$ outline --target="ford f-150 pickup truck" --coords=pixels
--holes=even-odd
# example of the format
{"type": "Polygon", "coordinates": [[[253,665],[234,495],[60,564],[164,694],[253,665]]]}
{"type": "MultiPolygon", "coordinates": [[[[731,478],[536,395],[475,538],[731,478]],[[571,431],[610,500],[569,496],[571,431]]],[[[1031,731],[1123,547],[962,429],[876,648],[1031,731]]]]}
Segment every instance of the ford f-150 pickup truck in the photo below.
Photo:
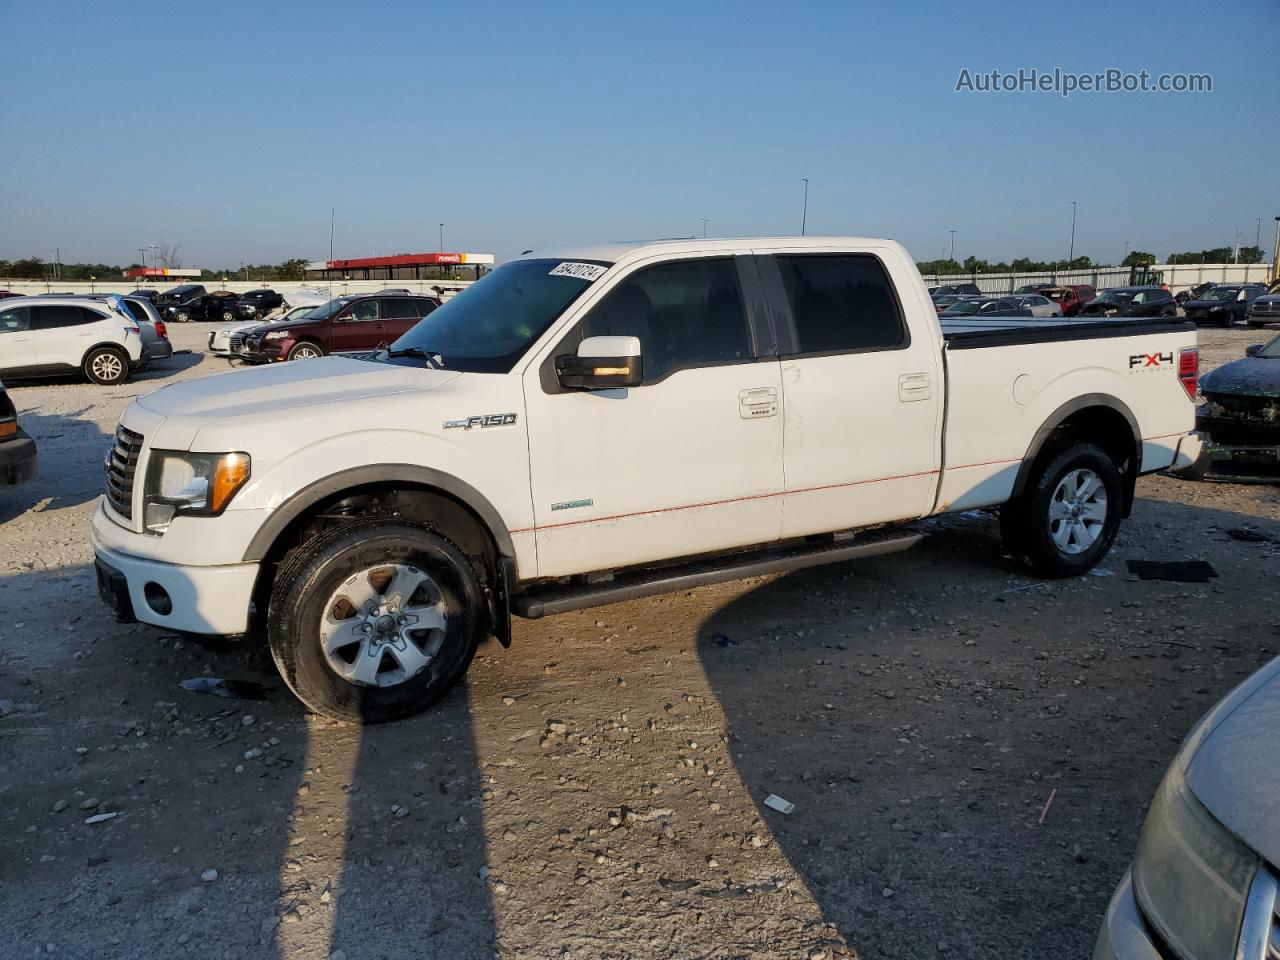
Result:
{"type": "Polygon", "coordinates": [[[459,681],[482,637],[511,642],[511,615],[539,616],[708,583],[906,549],[924,536],[912,522],[950,511],[999,507],[1006,548],[1042,577],[1080,575],[1104,557],[1132,503],[1137,475],[1195,461],[1200,440],[1193,430],[1198,358],[1192,325],[1174,321],[960,320],[940,326],[913,260],[892,240],[813,238],[688,240],[531,252],[500,267],[377,352],[225,373],[163,387],[126,408],[107,460],[107,488],[91,524],[100,592],[119,614],[172,630],[214,635],[264,635],[285,682],[312,710],[348,721],[381,722],[421,711],[459,681]]]}

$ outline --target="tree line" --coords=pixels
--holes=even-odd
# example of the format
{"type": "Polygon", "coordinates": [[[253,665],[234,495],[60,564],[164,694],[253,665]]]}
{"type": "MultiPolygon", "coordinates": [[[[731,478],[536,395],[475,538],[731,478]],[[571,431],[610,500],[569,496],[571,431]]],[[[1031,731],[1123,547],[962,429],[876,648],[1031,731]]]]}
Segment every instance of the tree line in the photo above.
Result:
{"type": "MultiPolygon", "coordinates": [[[[961,261],[950,258],[916,262],[920,273],[928,275],[949,275],[995,273],[1029,273],[1092,269],[1107,266],[1096,262],[1087,256],[1051,261],[1038,261],[1027,258],[1017,258],[1009,262],[993,262],[970,256],[961,261]]],[[[1204,263],[1219,264],[1236,262],[1235,250],[1228,246],[1197,251],[1188,251],[1170,254],[1165,262],[1169,264],[1197,264],[1204,263]]],[[[1133,250],[1119,264],[1123,267],[1143,267],[1158,263],[1158,258],[1150,252],[1133,250]]],[[[1260,246],[1240,247],[1238,262],[1242,264],[1258,264],[1264,262],[1265,253],[1260,246]]]]}
{"type": "MultiPolygon", "coordinates": [[[[27,257],[14,260],[0,259],[0,279],[89,281],[95,279],[104,283],[122,279],[123,270],[141,268],[141,264],[134,262],[126,266],[97,263],[53,263],[38,257],[27,257]]],[[[293,258],[278,264],[255,264],[217,270],[201,269],[199,279],[203,281],[238,280],[256,281],[279,280],[304,280],[307,259],[293,258]]]]}

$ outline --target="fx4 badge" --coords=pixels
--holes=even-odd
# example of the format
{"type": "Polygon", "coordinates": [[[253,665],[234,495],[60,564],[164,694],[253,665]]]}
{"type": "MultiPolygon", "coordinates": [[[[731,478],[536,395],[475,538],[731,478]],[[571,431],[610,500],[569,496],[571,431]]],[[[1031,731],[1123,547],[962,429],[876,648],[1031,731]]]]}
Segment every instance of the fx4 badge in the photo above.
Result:
{"type": "Polygon", "coordinates": [[[1174,365],[1175,357],[1171,351],[1165,353],[1143,354],[1137,354],[1129,356],[1129,367],[1131,371],[1135,369],[1160,368],[1174,365]]]}
{"type": "Polygon", "coordinates": [[[447,429],[456,428],[469,430],[474,427],[486,428],[514,424],[517,420],[517,414],[513,413],[502,414],[480,415],[444,421],[443,428],[447,429]]]}

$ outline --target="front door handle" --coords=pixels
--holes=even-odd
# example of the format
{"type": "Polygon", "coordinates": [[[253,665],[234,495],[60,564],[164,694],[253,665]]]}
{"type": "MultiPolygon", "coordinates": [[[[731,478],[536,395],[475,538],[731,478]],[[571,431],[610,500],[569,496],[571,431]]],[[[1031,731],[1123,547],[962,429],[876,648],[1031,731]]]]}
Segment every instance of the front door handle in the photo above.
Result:
{"type": "Polygon", "coordinates": [[[776,388],[772,387],[742,389],[739,394],[739,403],[740,415],[742,419],[757,419],[776,416],[778,409],[778,393],[776,388]]]}
{"type": "Polygon", "coordinates": [[[898,390],[900,402],[915,402],[930,399],[931,395],[931,376],[927,373],[912,373],[900,375],[898,382],[898,390]]]}

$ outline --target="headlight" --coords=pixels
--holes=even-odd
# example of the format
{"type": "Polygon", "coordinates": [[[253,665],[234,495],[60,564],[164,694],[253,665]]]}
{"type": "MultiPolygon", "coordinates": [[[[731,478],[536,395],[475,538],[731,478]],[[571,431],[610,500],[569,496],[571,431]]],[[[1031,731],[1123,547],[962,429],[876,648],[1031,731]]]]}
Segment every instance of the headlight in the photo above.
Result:
{"type": "Polygon", "coordinates": [[[1234,957],[1247,895],[1258,866],[1258,858],[1207,811],[1190,792],[1182,775],[1180,758],[1174,762],[1156,794],[1148,814],[1133,867],[1134,889],[1147,919],[1182,960],[1213,960],[1234,957]]]}
{"type": "Polygon", "coordinates": [[[222,512],[238,490],[246,483],[250,475],[250,456],[244,453],[208,454],[161,451],[152,451],[147,475],[144,511],[144,524],[147,531],[154,533],[165,533],[175,516],[182,514],[197,516],[216,516],[222,512]]]}
{"type": "Polygon", "coordinates": [[[264,337],[265,340],[277,340],[286,339],[289,335],[289,331],[279,330],[277,331],[271,331],[266,333],[264,337]]]}

